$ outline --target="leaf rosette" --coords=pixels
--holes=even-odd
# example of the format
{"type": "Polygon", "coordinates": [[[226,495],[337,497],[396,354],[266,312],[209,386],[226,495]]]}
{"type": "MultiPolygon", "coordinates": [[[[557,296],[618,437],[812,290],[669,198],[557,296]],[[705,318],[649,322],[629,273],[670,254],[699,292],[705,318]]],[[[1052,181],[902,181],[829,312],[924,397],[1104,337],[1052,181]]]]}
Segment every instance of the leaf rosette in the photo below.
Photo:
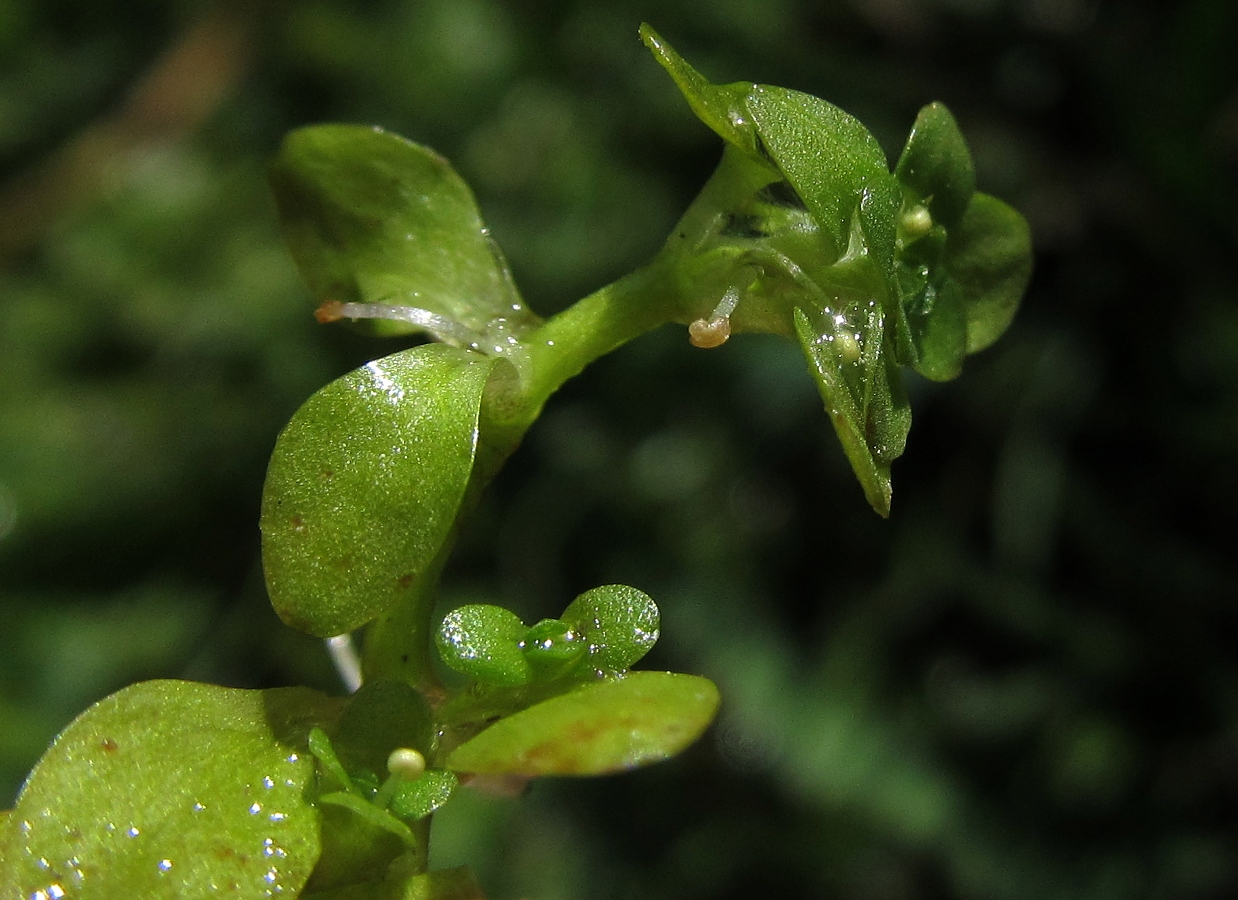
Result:
{"type": "Polygon", "coordinates": [[[922,110],[893,173],[878,142],[859,121],[821,98],[783,88],[746,82],[712,85],[646,24],[641,37],[675,82],[697,116],[726,142],[717,173],[668,243],[668,252],[682,256],[685,292],[722,300],[709,323],[727,320],[723,337],[700,346],[714,346],[733,330],[782,333],[799,341],[847,456],[874,509],[887,516],[890,503],[890,465],[904,450],[911,417],[898,369],[904,365],[935,381],[958,376],[964,355],[987,347],[1009,324],[1030,276],[1030,239],[1025,220],[1007,204],[975,191],[974,167],[964,139],[948,109],[935,102],[922,110]]]}

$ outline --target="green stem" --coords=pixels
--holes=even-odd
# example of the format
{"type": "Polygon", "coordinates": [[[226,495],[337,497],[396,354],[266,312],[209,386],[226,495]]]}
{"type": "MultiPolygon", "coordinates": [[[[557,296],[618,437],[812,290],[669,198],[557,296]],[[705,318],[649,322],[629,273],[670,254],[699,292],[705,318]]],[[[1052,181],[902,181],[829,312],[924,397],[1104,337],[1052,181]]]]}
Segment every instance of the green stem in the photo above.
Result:
{"type": "Polygon", "coordinates": [[[437,559],[419,576],[416,589],[405,602],[374,620],[366,629],[362,659],[364,680],[393,679],[406,681],[432,701],[442,695],[442,686],[432,662],[432,647],[433,629],[431,621],[440,573],[454,544],[454,536],[444,542],[437,559]]]}
{"type": "Polygon", "coordinates": [[[550,395],[590,363],[644,333],[669,322],[683,320],[682,302],[677,285],[676,265],[663,254],[648,265],[594,292],[550,319],[521,342],[522,358],[514,360],[520,376],[519,418],[530,425],[550,395]]]}

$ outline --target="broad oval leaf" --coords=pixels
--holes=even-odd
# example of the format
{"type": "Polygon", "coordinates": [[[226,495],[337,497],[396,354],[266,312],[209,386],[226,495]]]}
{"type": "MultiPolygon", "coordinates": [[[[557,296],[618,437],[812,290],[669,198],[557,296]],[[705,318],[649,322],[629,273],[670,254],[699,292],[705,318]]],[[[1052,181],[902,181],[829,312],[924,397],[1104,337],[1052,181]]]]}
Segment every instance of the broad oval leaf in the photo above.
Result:
{"type": "Polygon", "coordinates": [[[628,669],[647,654],[659,638],[660,618],[657,606],[649,595],[633,587],[617,584],[597,587],[583,593],[570,603],[562,615],[562,620],[575,626],[585,637],[589,645],[590,661],[595,668],[612,671],[628,669]]]}
{"type": "Polygon", "coordinates": [[[965,140],[953,116],[943,104],[935,102],[921,108],[895,170],[898,180],[915,194],[915,202],[925,202],[934,220],[951,229],[962,216],[975,190],[975,173],[973,161],[965,140]]]}
{"type": "Polygon", "coordinates": [[[271,602],[282,619],[295,628],[324,637],[355,629],[414,596],[424,571],[444,548],[472,470],[478,439],[479,408],[492,361],[478,354],[445,345],[426,345],[373,361],[319,390],[300,409],[278,438],[267,474],[261,516],[264,570],[271,602]]]}
{"type": "Polygon", "coordinates": [[[975,193],[959,225],[950,234],[947,245],[946,265],[951,277],[957,281],[962,297],[967,323],[967,353],[975,353],[991,345],[1008,327],[1019,305],[1031,276],[1032,254],[1030,230],[1023,216],[1003,201],[984,193],[975,193]]]}
{"type": "Polygon", "coordinates": [[[532,677],[532,669],[519,644],[528,630],[515,614],[504,608],[487,604],[470,604],[453,611],[446,616],[436,634],[436,645],[445,664],[454,670],[485,683],[508,686],[520,686],[528,683],[532,677]]]}
{"type": "Polygon", "coordinates": [[[629,770],[671,757],[695,741],[714,718],[719,700],[717,689],[709,680],[696,676],[656,672],[633,672],[619,678],[592,682],[503,718],[454,750],[446,761],[447,768],[464,773],[534,777],[552,775],[598,775],[629,770]]]}
{"type": "MultiPolygon", "coordinates": [[[[509,331],[519,331],[537,320],[521,305],[506,264],[483,223],[471,191],[447,161],[429,149],[378,128],[331,123],[299,129],[288,135],[271,170],[271,181],[278,203],[284,236],[303,277],[318,301],[387,303],[415,307],[443,316],[481,335],[492,320],[506,319],[509,331]]],[[[384,333],[416,331],[416,325],[376,320],[368,326],[384,333]]]]}
{"type": "Polygon", "coordinates": [[[336,717],[340,702],[302,687],[252,692],[189,682],[157,681],[136,684],[98,702],[67,727],[33,770],[4,829],[6,866],[3,896],[97,899],[206,897],[222,890],[236,898],[267,898],[277,891],[296,896],[319,858],[319,814],[305,798],[314,773],[313,759],[304,751],[309,726],[336,717]]]}

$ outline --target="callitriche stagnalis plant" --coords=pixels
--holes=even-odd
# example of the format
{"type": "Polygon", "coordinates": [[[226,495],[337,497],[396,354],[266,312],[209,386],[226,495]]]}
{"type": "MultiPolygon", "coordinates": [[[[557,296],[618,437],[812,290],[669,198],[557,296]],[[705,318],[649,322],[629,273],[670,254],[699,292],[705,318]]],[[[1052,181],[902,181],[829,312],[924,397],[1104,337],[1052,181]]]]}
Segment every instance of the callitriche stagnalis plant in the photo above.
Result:
{"type": "Polygon", "coordinates": [[[1031,244],[1025,220],[1006,203],[977,191],[971,155],[951,113],[937,102],[923,108],[892,171],[876,140],[857,120],[820,98],[767,84],[710,84],[647,25],[640,35],[701,120],[724,140],[722,160],[652,262],[544,320],[526,307],[464,181],[433,151],[375,127],[313,126],[288,135],[271,173],[286,240],[325,322],[345,320],[379,335],[425,334],[430,342],[374,360],[310,396],[280,435],[269,464],[261,516],[264,567],[271,603],[288,626],[327,639],[353,691],[337,698],[301,686],[253,692],[177,680],[136,683],[89,708],[55,740],[0,823],[0,895],[32,899],[227,896],[456,900],[483,896],[468,869],[429,870],[431,815],[469,782],[614,774],[668,758],[692,743],[710,724],[720,699],[712,682],[694,675],[632,670],[660,636],[655,601],[634,586],[599,585],[532,626],[496,604],[467,604],[434,621],[437,585],[460,525],[557,388],[597,358],[654,328],[678,323],[696,348],[715,348],[744,331],[781,334],[800,346],[851,466],[875,511],[890,514],[892,462],[903,452],[911,420],[901,369],[941,382],[958,376],[965,357],[990,345],[1009,325],[1030,277],[1031,244]]]}

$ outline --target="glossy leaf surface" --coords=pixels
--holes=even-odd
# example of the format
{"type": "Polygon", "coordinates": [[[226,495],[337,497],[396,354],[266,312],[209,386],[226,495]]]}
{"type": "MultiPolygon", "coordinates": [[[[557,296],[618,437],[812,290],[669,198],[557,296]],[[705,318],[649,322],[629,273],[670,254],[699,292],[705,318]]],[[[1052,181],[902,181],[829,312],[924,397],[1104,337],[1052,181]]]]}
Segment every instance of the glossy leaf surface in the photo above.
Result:
{"type": "MultiPolygon", "coordinates": [[[[535,320],[521,305],[503,258],[485,228],[471,191],[446,160],[427,148],[377,128],[335,124],[303,128],[288,135],[270,173],[287,242],[305,280],[318,301],[389,303],[416,307],[438,314],[481,334],[492,320],[504,318],[516,332],[535,320]]],[[[384,333],[409,332],[416,327],[384,320],[366,325],[384,333]]]]}
{"type": "Polygon", "coordinates": [[[303,405],[278,438],[267,475],[262,508],[263,560],[269,594],[279,616],[295,628],[324,637],[355,629],[410,597],[419,588],[418,581],[447,541],[471,472],[478,439],[478,418],[482,394],[492,363],[482,355],[443,345],[428,345],[407,350],[367,364],[320,390],[303,405]]]}
{"type": "Polygon", "coordinates": [[[487,604],[472,604],[454,610],[445,617],[436,635],[436,642],[441,658],[452,669],[479,681],[495,685],[516,686],[527,684],[532,679],[532,669],[520,646],[527,629],[519,617],[504,608],[487,604]]]}
{"type": "Polygon", "coordinates": [[[294,896],[305,883],[319,856],[319,815],[306,798],[314,773],[313,760],[304,750],[308,728],[338,715],[338,702],[308,689],[238,690],[188,682],[158,681],[136,684],[104,699],[81,715],[59,737],[33,771],[6,826],[3,837],[8,865],[3,896],[61,896],[97,900],[125,897],[160,898],[205,897],[221,891],[238,898],[266,898],[278,891],[294,896]]]}
{"type": "Polygon", "coordinates": [[[673,756],[694,741],[713,719],[719,700],[716,687],[706,679],[695,676],[655,672],[634,672],[622,677],[593,682],[540,703],[502,719],[454,750],[447,760],[447,768],[464,773],[529,776],[564,775],[598,775],[628,770],[673,756]]]}
{"type": "Polygon", "coordinates": [[[615,584],[596,587],[580,595],[564,610],[561,619],[579,631],[589,645],[590,663],[595,668],[612,671],[628,669],[647,654],[659,638],[660,617],[656,604],[647,594],[633,587],[615,584]]]}
{"type": "Polygon", "coordinates": [[[443,769],[433,768],[425,771],[420,778],[402,784],[396,792],[389,807],[394,815],[404,820],[414,820],[429,815],[448,801],[458,785],[459,781],[455,773],[443,769]]]}
{"type": "Polygon", "coordinates": [[[810,322],[803,310],[795,309],[795,326],[802,347],[809,358],[826,408],[848,458],[873,508],[882,515],[889,515],[891,493],[890,464],[902,453],[910,426],[910,409],[891,355],[883,347],[882,317],[878,307],[872,306],[859,325],[862,343],[860,353],[852,359],[846,342],[810,322]]]}

